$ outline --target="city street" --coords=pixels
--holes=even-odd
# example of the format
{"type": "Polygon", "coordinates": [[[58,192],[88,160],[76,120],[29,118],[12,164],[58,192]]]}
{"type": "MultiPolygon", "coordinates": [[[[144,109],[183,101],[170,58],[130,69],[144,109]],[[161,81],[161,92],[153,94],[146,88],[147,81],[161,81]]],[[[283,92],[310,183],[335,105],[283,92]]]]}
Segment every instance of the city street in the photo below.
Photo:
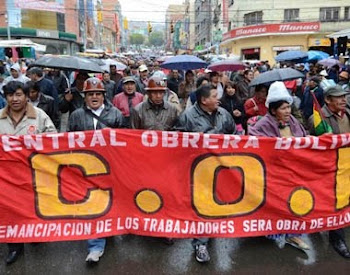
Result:
{"type": "MultiPolygon", "coordinates": [[[[211,253],[211,262],[207,264],[200,264],[195,261],[190,240],[177,240],[174,245],[169,246],[154,238],[134,236],[113,237],[108,239],[105,254],[96,266],[87,266],[85,262],[86,252],[86,245],[85,241],[40,244],[38,245],[26,244],[24,256],[11,266],[6,266],[3,260],[7,252],[6,244],[1,245],[0,252],[1,261],[0,266],[0,274],[20,274],[24,275],[31,274],[114,274],[284,274],[334,274],[341,275],[350,273],[350,261],[338,256],[329,244],[327,233],[311,234],[307,239],[308,244],[313,248],[305,254],[289,245],[281,250],[271,241],[263,237],[256,238],[232,239],[217,239],[211,242],[209,249],[211,253]]],[[[347,230],[347,240],[350,241],[350,230],[347,230]]]]}

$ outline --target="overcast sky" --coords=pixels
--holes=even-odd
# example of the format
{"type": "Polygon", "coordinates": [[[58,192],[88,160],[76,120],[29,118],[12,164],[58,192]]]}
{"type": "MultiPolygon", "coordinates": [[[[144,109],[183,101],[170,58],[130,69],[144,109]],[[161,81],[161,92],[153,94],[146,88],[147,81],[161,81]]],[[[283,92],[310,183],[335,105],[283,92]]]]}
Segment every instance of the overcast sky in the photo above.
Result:
{"type": "Polygon", "coordinates": [[[161,0],[157,1],[153,0],[119,0],[122,8],[122,12],[123,16],[126,16],[128,20],[139,21],[164,22],[165,20],[165,12],[169,4],[182,4],[185,0],[161,0]]]}

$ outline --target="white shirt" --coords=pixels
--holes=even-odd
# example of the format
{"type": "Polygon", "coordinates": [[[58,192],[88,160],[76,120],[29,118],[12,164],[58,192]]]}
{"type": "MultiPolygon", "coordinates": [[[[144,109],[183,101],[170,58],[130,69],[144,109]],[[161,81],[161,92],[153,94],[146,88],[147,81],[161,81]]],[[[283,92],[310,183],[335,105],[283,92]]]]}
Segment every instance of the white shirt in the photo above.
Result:
{"type": "MultiPolygon", "coordinates": [[[[87,109],[91,110],[93,114],[94,114],[99,117],[100,117],[100,116],[102,112],[105,107],[105,106],[103,103],[99,108],[95,110],[90,108],[90,107],[87,106],[87,109]]],[[[96,118],[93,118],[94,128],[96,131],[96,128],[98,121],[96,118]]]]}

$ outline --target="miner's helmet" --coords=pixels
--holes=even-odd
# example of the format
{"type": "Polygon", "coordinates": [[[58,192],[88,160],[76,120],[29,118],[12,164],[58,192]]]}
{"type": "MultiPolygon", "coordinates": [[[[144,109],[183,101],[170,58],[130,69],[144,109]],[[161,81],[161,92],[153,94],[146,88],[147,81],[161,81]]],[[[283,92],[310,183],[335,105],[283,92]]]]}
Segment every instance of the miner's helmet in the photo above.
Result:
{"type": "Polygon", "coordinates": [[[147,91],[165,91],[167,88],[166,83],[162,77],[154,76],[153,76],[149,79],[147,87],[144,89],[147,91]]]}
{"type": "Polygon", "coordinates": [[[85,80],[83,90],[83,92],[91,92],[95,91],[106,92],[103,84],[101,80],[95,77],[92,77],[85,80]]]}

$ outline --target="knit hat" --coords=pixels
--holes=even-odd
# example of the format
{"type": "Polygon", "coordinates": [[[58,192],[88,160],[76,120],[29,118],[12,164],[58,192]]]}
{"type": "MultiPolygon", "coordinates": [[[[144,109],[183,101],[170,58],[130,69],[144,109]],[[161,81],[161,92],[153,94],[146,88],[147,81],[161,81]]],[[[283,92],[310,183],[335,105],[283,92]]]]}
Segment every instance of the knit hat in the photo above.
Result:
{"type": "Polygon", "coordinates": [[[283,100],[289,102],[287,103],[291,104],[293,103],[293,99],[291,95],[289,93],[283,82],[276,81],[270,86],[266,100],[265,106],[268,108],[270,103],[279,101],[283,100]]]}

